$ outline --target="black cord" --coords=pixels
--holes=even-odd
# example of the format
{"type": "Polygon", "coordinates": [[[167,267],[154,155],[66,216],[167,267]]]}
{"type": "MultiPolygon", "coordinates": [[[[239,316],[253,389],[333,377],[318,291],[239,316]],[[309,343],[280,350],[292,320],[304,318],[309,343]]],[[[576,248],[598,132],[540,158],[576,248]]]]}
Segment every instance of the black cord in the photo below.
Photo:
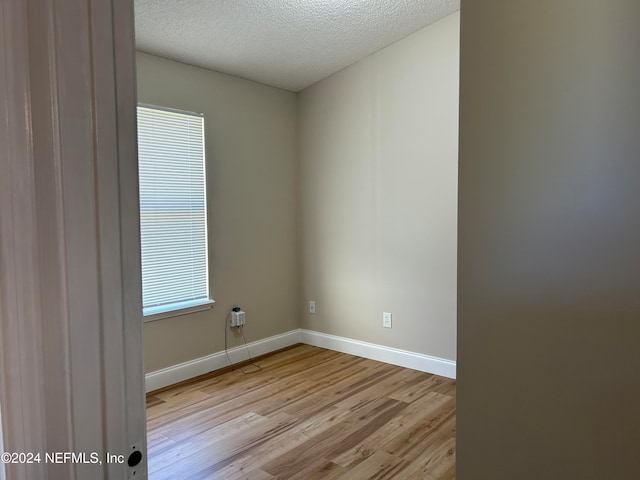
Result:
{"type": "Polygon", "coordinates": [[[243,339],[244,345],[248,355],[250,362],[250,364],[256,367],[258,369],[251,372],[246,372],[243,370],[241,371],[245,374],[251,373],[255,373],[258,371],[262,370],[261,366],[257,365],[253,360],[249,351],[248,347],[244,333],[244,325],[241,325],[240,327],[243,339]]]}
{"type": "Polygon", "coordinates": [[[227,332],[228,324],[229,326],[228,321],[230,317],[232,310],[232,308],[225,319],[224,337],[225,347],[225,352],[228,362],[232,369],[232,371],[234,370],[234,366],[231,361],[228,352],[227,332]]]}
{"type": "MultiPolygon", "coordinates": [[[[250,364],[256,367],[256,370],[251,371],[247,372],[240,366],[240,371],[244,374],[249,374],[256,373],[263,369],[254,362],[249,350],[244,333],[244,325],[239,326],[241,331],[244,344],[246,350],[250,361],[250,364]]],[[[230,328],[229,319],[233,311],[234,305],[227,315],[225,319],[224,337],[225,347],[225,353],[227,360],[233,371],[235,371],[234,365],[231,361],[229,356],[228,349],[227,329],[230,328]]]]}

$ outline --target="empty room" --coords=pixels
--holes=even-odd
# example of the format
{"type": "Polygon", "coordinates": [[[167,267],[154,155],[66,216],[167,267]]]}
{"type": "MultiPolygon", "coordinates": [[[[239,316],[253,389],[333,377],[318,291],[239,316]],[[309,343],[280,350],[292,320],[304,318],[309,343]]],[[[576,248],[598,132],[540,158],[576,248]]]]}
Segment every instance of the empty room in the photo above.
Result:
{"type": "Polygon", "coordinates": [[[145,366],[146,374],[149,478],[369,478],[455,478],[456,253],[459,42],[458,2],[246,2],[193,2],[189,4],[136,1],[137,80],[145,366]],[[192,150],[205,151],[187,168],[175,164],[191,154],[177,150],[202,131],[192,150]],[[191,211],[184,212],[185,184],[195,192],[191,211]],[[183,123],[196,125],[195,132],[175,133],[183,123]],[[176,204],[170,225],[166,219],[170,203],[176,204]]]}
{"type": "Polygon", "coordinates": [[[239,1],[217,0],[2,0],[0,12],[0,479],[290,479],[635,480],[640,477],[640,348],[640,162],[640,2],[636,0],[415,0],[239,1]]]}

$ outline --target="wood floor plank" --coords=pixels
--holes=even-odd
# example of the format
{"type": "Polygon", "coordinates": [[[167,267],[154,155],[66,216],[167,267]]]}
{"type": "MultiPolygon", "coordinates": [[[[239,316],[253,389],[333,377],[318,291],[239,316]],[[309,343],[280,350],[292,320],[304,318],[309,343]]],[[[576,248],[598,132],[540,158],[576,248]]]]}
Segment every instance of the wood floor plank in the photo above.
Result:
{"type": "Polygon", "coordinates": [[[156,396],[152,395],[147,395],[146,400],[146,407],[148,408],[159,404],[164,403],[164,400],[156,396]]]}
{"type": "Polygon", "coordinates": [[[427,478],[442,479],[448,473],[455,463],[455,438],[449,438],[438,445],[436,449],[431,451],[428,455],[423,455],[412,462],[408,462],[407,467],[401,473],[402,477],[408,480],[423,480],[427,478]]]}
{"type": "Polygon", "coordinates": [[[174,422],[179,418],[188,414],[189,412],[198,411],[206,407],[206,404],[201,403],[212,399],[212,395],[198,391],[184,392],[178,397],[172,400],[154,404],[153,406],[147,408],[147,428],[151,429],[168,422],[174,422]]]}
{"type": "Polygon", "coordinates": [[[269,480],[358,479],[391,479],[450,480],[455,478],[455,381],[417,371],[306,345],[300,345],[259,360],[262,369],[254,374],[244,374],[238,370],[205,377],[148,395],[148,444],[150,480],[179,479],[269,480]]]}
{"type": "MultiPolygon", "coordinates": [[[[411,435],[412,431],[430,428],[424,425],[439,408],[451,401],[452,397],[433,392],[429,392],[409,405],[398,415],[381,428],[367,437],[361,442],[339,456],[333,459],[334,462],[345,467],[353,467],[377,451],[384,445],[388,445],[395,440],[397,444],[401,443],[405,436],[411,435]]],[[[398,445],[395,450],[401,451],[398,445]]]]}
{"type": "Polygon", "coordinates": [[[347,398],[372,386],[393,373],[392,371],[387,371],[373,372],[369,369],[361,370],[355,372],[344,369],[344,373],[328,379],[325,377],[324,381],[306,380],[306,384],[314,384],[317,386],[313,390],[313,394],[302,395],[285,405],[280,404],[273,412],[283,410],[302,418],[310,417],[325,409],[330,408],[347,398]]]}
{"type": "Polygon", "coordinates": [[[352,413],[345,411],[338,412],[334,409],[324,411],[318,415],[292,426],[280,442],[266,442],[238,455],[227,465],[219,471],[219,475],[211,478],[230,479],[235,479],[235,472],[247,471],[258,468],[284,455],[291,450],[304,443],[316,437],[326,430],[340,423],[352,413]]]}
{"type": "Polygon", "coordinates": [[[386,451],[410,461],[428,455],[431,450],[436,448],[442,442],[455,437],[455,402],[449,401],[431,413],[420,419],[420,421],[409,426],[380,446],[386,451]]]}
{"type": "Polygon", "coordinates": [[[369,403],[352,412],[343,422],[323,432],[306,442],[294,448],[279,458],[266,464],[261,468],[275,476],[287,478],[296,474],[316,458],[336,456],[352,447],[360,441],[360,437],[364,435],[386,421],[397,412],[404,408],[406,404],[390,399],[383,398],[369,403]]]}
{"type": "Polygon", "coordinates": [[[408,382],[390,395],[391,398],[406,402],[410,402],[428,392],[433,392],[445,394],[450,394],[450,392],[455,391],[455,381],[434,375],[419,372],[420,374],[412,381],[408,382]]]}
{"type": "Polygon", "coordinates": [[[164,451],[168,450],[174,446],[176,442],[163,435],[153,432],[148,434],[148,442],[147,455],[150,457],[155,458],[159,455],[164,451]]]}
{"type": "Polygon", "coordinates": [[[355,479],[388,480],[397,479],[399,473],[405,466],[405,462],[400,458],[379,450],[352,469],[350,469],[339,479],[346,480],[355,479]]]}
{"type": "Polygon", "coordinates": [[[298,420],[281,413],[271,419],[254,414],[248,414],[239,422],[230,422],[210,431],[206,437],[200,436],[199,438],[181,442],[169,451],[160,456],[161,460],[154,462],[150,459],[149,466],[150,477],[155,480],[182,478],[205,478],[207,474],[227,463],[228,459],[241,452],[278,435],[284,428],[298,420]]]}
{"type": "MultiPolygon", "coordinates": [[[[161,470],[189,459],[203,450],[212,451],[216,450],[216,444],[223,443],[228,439],[230,439],[243,431],[260,424],[264,422],[265,418],[251,412],[249,412],[234,419],[220,426],[216,429],[212,429],[205,435],[201,435],[179,442],[175,442],[170,449],[160,452],[163,454],[149,458],[149,472],[153,475],[155,471],[161,470]]],[[[190,459],[192,464],[194,459],[190,459]]],[[[216,455],[217,451],[212,454],[216,455]]]]}
{"type": "MultiPolygon", "coordinates": [[[[454,480],[456,479],[456,469],[455,460],[451,466],[450,466],[448,470],[439,475],[439,477],[437,480],[454,480]]],[[[434,476],[427,480],[436,480],[436,478],[434,476]]]]}
{"type": "Polygon", "coordinates": [[[243,404],[243,411],[255,413],[255,405],[264,400],[264,395],[274,395],[268,388],[266,392],[255,392],[237,401],[232,399],[221,403],[217,402],[214,395],[207,394],[210,398],[197,404],[189,406],[183,414],[177,416],[172,423],[164,422],[155,426],[156,430],[164,435],[177,441],[184,440],[207,432],[216,427],[236,418],[240,413],[238,406],[243,404]]]}
{"type": "Polygon", "coordinates": [[[367,370],[358,375],[345,377],[336,382],[324,386],[316,395],[303,398],[290,407],[290,412],[302,418],[314,415],[323,409],[337,405],[343,402],[340,408],[355,408],[360,402],[381,398],[370,390],[381,385],[388,385],[388,377],[393,377],[389,382],[400,381],[403,372],[397,372],[397,367],[389,366],[377,370],[367,370]]]}
{"type": "Polygon", "coordinates": [[[343,477],[343,475],[348,473],[348,470],[324,458],[320,458],[312,463],[310,465],[289,478],[289,480],[332,480],[343,477]]]}
{"type": "Polygon", "coordinates": [[[253,470],[241,476],[238,480],[270,480],[275,478],[271,475],[261,470],[253,470]]]}

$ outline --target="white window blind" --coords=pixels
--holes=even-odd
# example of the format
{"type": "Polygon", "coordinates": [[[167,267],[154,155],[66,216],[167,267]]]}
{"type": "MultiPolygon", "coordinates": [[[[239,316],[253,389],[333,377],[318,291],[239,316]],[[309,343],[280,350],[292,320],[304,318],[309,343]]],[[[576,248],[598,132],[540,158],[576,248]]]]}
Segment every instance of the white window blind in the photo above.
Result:
{"type": "Polygon", "coordinates": [[[147,106],[138,106],[138,148],[140,199],[141,243],[143,293],[143,313],[148,315],[190,307],[209,302],[204,145],[204,120],[201,115],[147,106]]]}

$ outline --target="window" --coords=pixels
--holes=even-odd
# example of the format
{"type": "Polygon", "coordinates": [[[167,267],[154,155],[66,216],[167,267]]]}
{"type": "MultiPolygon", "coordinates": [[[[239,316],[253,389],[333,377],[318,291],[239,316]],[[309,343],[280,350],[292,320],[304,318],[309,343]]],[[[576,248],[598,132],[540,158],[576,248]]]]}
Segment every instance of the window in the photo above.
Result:
{"type": "Polygon", "coordinates": [[[139,169],[143,310],[146,321],[208,308],[213,303],[209,297],[205,168],[204,155],[204,119],[202,115],[193,113],[140,105],[137,110],[138,120],[138,155],[139,169]]]}

